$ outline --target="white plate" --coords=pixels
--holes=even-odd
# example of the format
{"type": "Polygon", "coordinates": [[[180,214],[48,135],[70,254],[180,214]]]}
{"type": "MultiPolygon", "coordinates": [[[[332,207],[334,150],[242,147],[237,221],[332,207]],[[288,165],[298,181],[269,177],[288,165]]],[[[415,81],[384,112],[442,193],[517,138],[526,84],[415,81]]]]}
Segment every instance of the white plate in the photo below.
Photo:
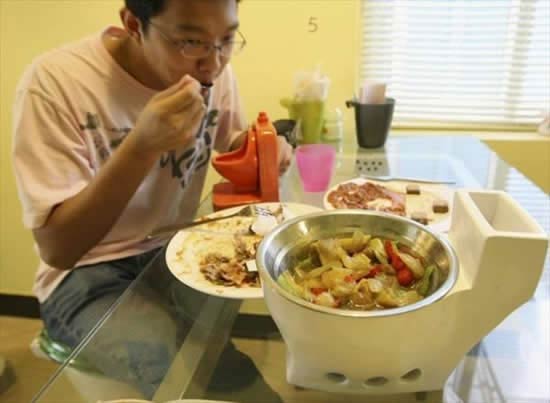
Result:
{"type": "MultiPolygon", "coordinates": [[[[220,297],[239,299],[246,299],[263,298],[263,292],[261,287],[241,287],[217,285],[207,280],[200,270],[199,263],[205,253],[215,251],[223,253],[225,249],[229,253],[233,251],[233,238],[230,234],[237,228],[246,229],[253,222],[255,218],[248,217],[238,220],[233,218],[193,228],[188,231],[179,231],[169,242],[165,256],[167,265],[172,274],[186,285],[204,293],[220,297]],[[220,231],[221,234],[210,234],[192,231],[201,228],[211,231],[220,231]]],[[[315,212],[322,211],[317,207],[304,204],[290,203],[283,203],[291,218],[315,212]]],[[[204,218],[215,217],[232,214],[243,207],[242,206],[224,210],[209,215],[204,218]]],[[[279,208],[282,203],[259,203],[258,206],[267,207],[273,211],[279,208]]]]}
{"type": "Polygon", "coordinates": [[[331,188],[324,194],[323,203],[325,209],[331,210],[336,208],[328,201],[328,195],[340,185],[347,183],[354,183],[360,185],[369,182],[378,185],[382,185],[390,190],[405,193],[406,195],[406,215],[410,218],[411,213],[421,211],[427,214],[429,221],[428,227],[433,230],[439,232],[447,232],[450,228],[452,205],[454,190],[447,185],[439,184],[426,184],[413,182],[397,181],[387,181],[385,182],[361,178],[357,178],[342,182],[331,188]],[[447,213],[434,213],[432,209],[432,202],[437,199],[441,199],[447,201],[449,208],[447,213]],[[406,194],[406,188],[407,184],[415,184],[419,185],[421,191],[421,195],[414,195],[406,194]]]}

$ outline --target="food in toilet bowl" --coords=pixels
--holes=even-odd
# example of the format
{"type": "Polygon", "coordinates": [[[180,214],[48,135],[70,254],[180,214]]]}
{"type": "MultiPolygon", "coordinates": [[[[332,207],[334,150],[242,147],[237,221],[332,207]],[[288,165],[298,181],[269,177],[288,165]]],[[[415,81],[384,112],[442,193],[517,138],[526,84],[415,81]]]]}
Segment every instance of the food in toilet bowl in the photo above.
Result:
{"type": "Polygon", "coordinates": [[[312,241],[300,247],[293,260],[293,264],[278,277],[278,282],[286,291],[315,304],[336,308],[358,310],[379,310],[399,307],[415,303],[432,294],[446,280],[443,272],[436,264],[427,261],[412,248],[404,243],[386,238],[369,235],[357,230],[349,238],[330,238],[312,241]]]}

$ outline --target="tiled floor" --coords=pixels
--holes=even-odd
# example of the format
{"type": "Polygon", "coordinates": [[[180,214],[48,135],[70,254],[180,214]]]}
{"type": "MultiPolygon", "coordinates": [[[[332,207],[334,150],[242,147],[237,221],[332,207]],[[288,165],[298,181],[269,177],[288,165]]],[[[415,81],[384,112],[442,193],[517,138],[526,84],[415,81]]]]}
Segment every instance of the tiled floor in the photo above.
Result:
{"type": "Polygon", "coordinates": [[[38,320],[0,316],[0,355],[4,357],[9,363],[15,375],[15,382],[0,394],[0,403],[23,403],[30,402],[32,398],[55,370],[57,365],[50,361],[35,357],[29,347],[30,343],[42,327],[42,322],[38,320]]]}

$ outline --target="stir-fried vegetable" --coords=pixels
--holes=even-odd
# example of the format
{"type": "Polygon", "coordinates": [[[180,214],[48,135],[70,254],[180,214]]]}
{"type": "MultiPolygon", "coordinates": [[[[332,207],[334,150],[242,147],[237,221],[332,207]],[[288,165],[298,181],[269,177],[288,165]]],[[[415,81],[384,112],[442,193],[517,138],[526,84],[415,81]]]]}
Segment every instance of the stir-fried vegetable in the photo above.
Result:
{"type": "Polygon", "coordinates": [[[418,285],[417,290],[420,295],[425,296],[427,295],[430,288],[430,282],[432,275],[432,274],[436,268],[434,265],[430,265],[425,271],[425,273],[423,277],[420,281],[418,285]]]}
{"type": "Polygon", "coordinates": [[[388,262],[388,257],[384,248],[384,245],[382,241],[378,238],[374,238],[369,242],[368,247],[369,248],[373,251],[373,253],[377,260],[381,263],[387,264],[388,262]]]}
{"type": "Polygon", "coordinates": [[[278,279],[278,283],[286,290],[295,295],[299,297],[303,297],[303,287],[297,284],[293,277],[289,271],[285,271],[280,275],[278,279]]]}
{"type": "Polygon", "coordinates": [[[419,260],[405,253],[396,252],[399,257],[406,267],[410,269],[416,280],[421,279],[424,275],[424,268],[421,264],[419,260]]]}
{"type": "Polygon", "coordinates": [[[334,238],[312,241],[301,255],[305,256],[296,265],[280,275],[278,281],[281,286],[294,295],[322,306],[362,310],[383,309],[403,306],[414,303],[431,294],[439,287],[443,274],[435,264],[425,268],[423,258],[405,246],[388,239],[383,239],[355,231],[351,237],[338,239],[334,238]]]}

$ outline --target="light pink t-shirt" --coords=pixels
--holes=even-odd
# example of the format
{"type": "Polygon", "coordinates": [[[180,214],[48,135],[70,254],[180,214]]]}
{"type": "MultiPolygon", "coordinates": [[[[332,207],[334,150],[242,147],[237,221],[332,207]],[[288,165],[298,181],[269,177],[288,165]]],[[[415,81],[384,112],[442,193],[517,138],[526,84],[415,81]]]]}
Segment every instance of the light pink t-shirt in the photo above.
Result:
{"type": "MultiPolygon", "coordinates": [[[[110,26],[105,32],[47,53],[33,62],[25,72],[17,88],[14,115],[13,160],[19,197],[23,207],[23,223],[28,228],[38,228],[44,225],[54,206],[75,195],[88,185],[132,128],[144,106],[156,92],[140,83],[121,68],[105,48],[102,39],[102,34],[123,35],[122,30],[110,26]]],[[[208,113],[193,145],[163,154],[139,187],[115,225],[102,241],[82,258],[76,266],[106,261],[138,254],[159,246],[167,240],[146,240],[147,235],[155,229],[192,220],[197,209],[212,149],[222,152],[227,150],[234,137],[246,127],[232,70],[228,65],[215,82],[210,95],[208,113]]],[[[40,261],[33,291],[42,303],[69,272],[57,270],[40,261]]]]}

